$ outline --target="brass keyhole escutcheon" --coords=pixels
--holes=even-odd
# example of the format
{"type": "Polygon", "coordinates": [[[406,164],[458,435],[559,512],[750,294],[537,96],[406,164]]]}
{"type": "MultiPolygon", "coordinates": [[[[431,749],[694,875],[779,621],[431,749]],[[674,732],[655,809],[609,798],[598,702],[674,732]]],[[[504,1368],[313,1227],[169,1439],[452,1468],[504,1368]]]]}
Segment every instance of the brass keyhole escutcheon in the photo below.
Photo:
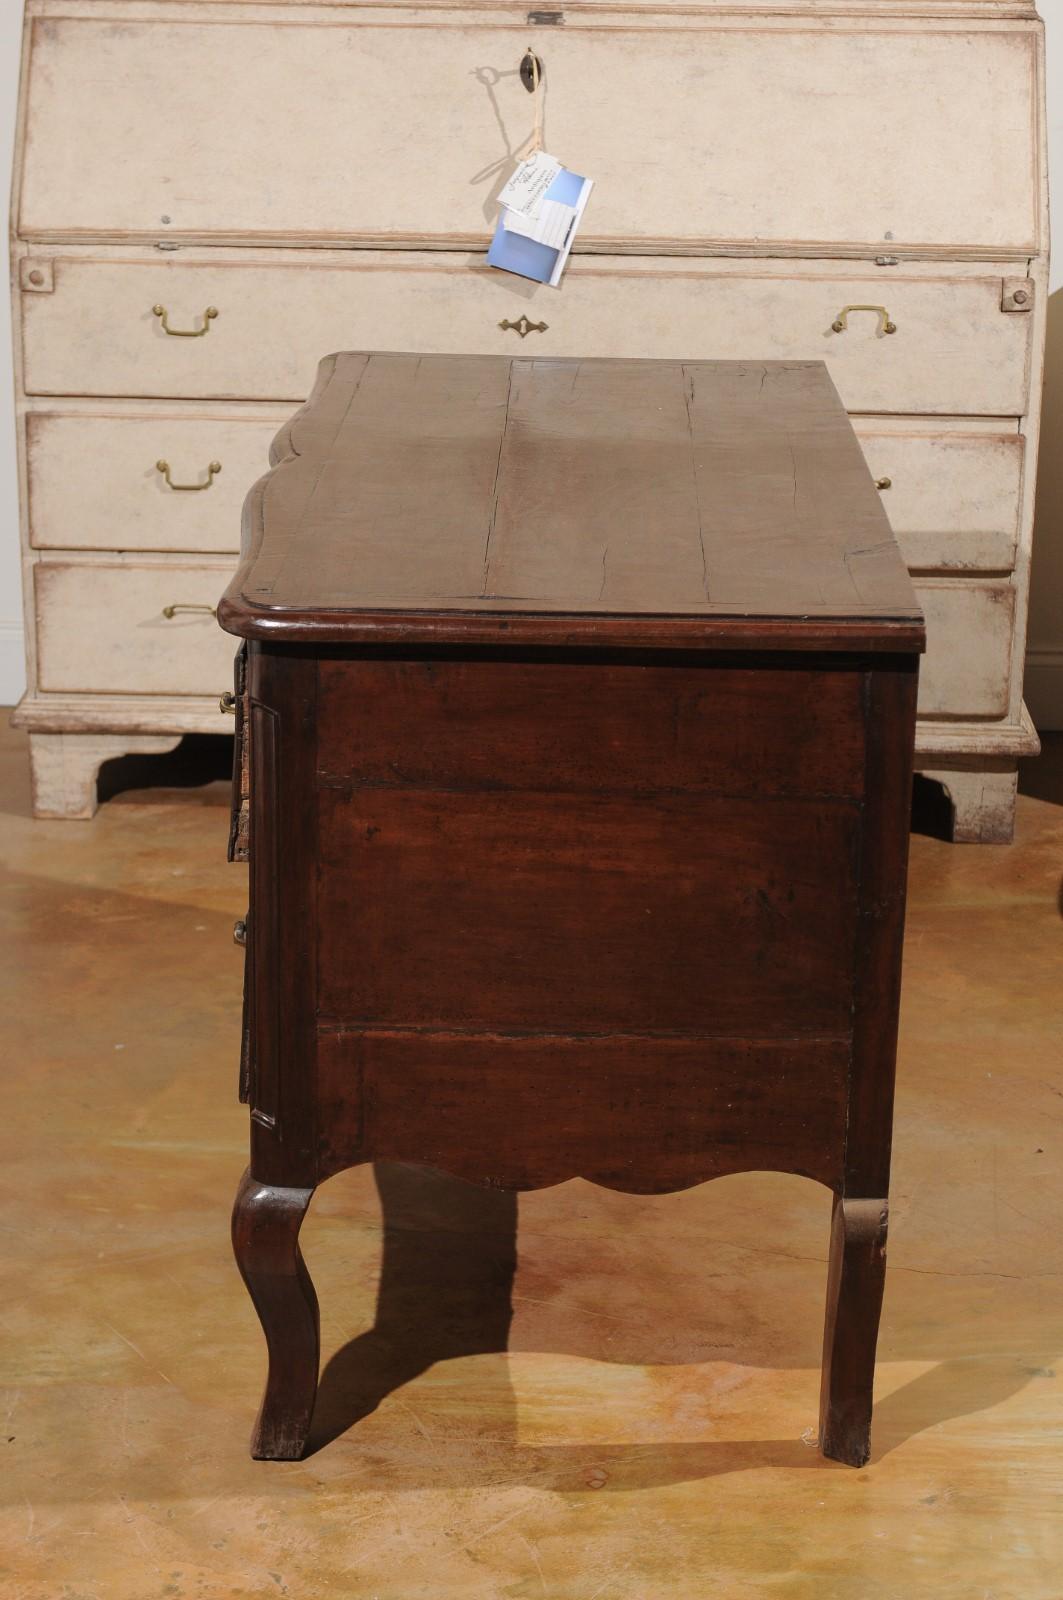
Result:
{"type": "Polygon", "coordinates": [[[530,331],[546,332],[549,326],[544,322],[532,322],[523,314],[517,321],[506,319],[499,323],[499,327],[504,331],[516,331],[523,340],[530,331]]]}

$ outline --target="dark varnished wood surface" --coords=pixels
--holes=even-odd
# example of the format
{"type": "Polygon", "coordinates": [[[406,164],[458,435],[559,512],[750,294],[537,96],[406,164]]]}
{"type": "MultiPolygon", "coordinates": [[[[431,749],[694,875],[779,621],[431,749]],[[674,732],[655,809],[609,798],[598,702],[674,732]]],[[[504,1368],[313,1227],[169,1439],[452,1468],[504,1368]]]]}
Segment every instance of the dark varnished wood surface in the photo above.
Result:
{"type": "Polygon", "coordinates": [[[347,641],[513,640],[556,644],[603,641],[651,644],[730,639],[733,646],[804,648],[847,637],[854,648],[919,649],[920,618],[912,588],[848,418],[823,363],[614,361],[348,353],[324,358],[312,398],[275,442],[273,472],[253,489],[246,508],[243,559],[218,612],[223,626],[250,637],[347,641]]]}
{"type": "Polygon", "coordinates": [[[850,802],[782,798],[769,806],[747,798],[524,793],[454,794],[381,789],[367,794],[330,790],[320,796],[319,1015],[324,1019],[447,1028],[548,1028],[554,1032],[671,1032],[742,1035],[756,1023],[766,1035],[845,1034],[850,1025],[859,812],[850,802]],[[823,884],[836,874],[837,891],[824,896],[823,884]]]}
{"type": "Polygon", "coordinates": [[[320,1161],[323,1176],[366,1158],[418,1160],[474,1181],[517,1190],[581,1177],[634,1193],[677,1190],[731,1172],[760,1168],[795,1172],[836,1188],[842,1180],[847,1092],[848,1038],[741,1040],[636,1036],[585,1037],[324,1029],[319,1042],[320,1161]],[[794,1103],[799,1085],[801,1112],[780,1118],[779,1107],[794,1103]]]}
{"type": "Polygon", "coordinates": [[[325,786],[364,791],[386,788],[447,792],[468,790],[656,794],[673,792],[755,796],[817,796],[858,799],[863,793],[865,759],[862,703],[866,661],[800,658],[764,663],[717,654],[687,659],[678,653],[542,656],[477,651],[475,658],[448,658],[433,653],[323,658],[319,665],[318,777],[325,786]],[[401,711],[402,739],[396,742],[394,719],[401,711]]]}
{"type": "Polygon", "coordinates": [[[820,1432],[824,1451],[857,1466],[867,1459],[874,1356],[884,1273],[891,1122],[920,619],[849,425],[819,365],[513,362],[482,358],[335,357],[250,503],[246,555],[224,608],[227,626],[251,635],[239,722],[249,742],[251,887],[245,1088],[252,1115],[252,1163],[234,1214],[234,1244],[272,1355],[255,1453],[292,1457],[307,1440],[317,1365],[316,1309],[297,1238],[313,1187],[348,1164],[371,1160],[418,1161],[484,1184],[526,1189],[581,1176],[635,1192],[657,1192],[756,1167],[804,1174],[834,1193],[820,1432]]]}

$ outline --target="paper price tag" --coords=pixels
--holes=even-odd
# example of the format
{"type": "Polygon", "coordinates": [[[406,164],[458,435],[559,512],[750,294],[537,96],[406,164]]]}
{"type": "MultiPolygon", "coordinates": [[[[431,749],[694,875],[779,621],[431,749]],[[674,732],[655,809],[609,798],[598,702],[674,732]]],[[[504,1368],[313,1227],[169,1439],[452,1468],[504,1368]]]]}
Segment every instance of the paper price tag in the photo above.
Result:
{"type": "Polygon", "coordinates": [[[487,264],[557,288],[593,186],[593,181],[562,167],[539,202],[537,215],[531,218],[510,207],[503,207],[487,259],[487,264]]]}
{"type": "Polygon", "coordinates": [[[562,169],[562,163],[543,151],[538,151],[519,165],[498,196],[500,205],[525,217],[537,218],[546,192],[562,169]]]}

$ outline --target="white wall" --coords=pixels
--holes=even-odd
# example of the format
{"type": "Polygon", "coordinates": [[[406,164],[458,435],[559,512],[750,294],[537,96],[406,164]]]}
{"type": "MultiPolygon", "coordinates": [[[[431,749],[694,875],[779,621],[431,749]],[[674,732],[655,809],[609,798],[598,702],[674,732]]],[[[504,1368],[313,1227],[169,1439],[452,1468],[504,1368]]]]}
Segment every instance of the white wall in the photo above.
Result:
{"type": "MultiPolygon", "coordinates": [[[[14,436],[13,383],[11,372],[11,326],[7,300],[0,308],[0,706],[13,704],[24,691],[23,640],[21,609],[17,483],[14,436]]],[[[0,195],[5,194],[6,175],[10,172],[16,107],[20,49],[22,0],[0,0],[0,195]]]]}
{"type": "MultiPolygon", "coordinates": [[[[1061,243],[1054,262],[1049,317],[1049,347],[1033,576],[1027,680],[1028,700],[1039,728],[1063,728],[1063,226],[1056,231],[1061,243]]],[[[6,309],[0,310],[0,706],[14,703],[24,688],[16,476],[10,350],[10,318],[6,309]]],[[[17,88],[22,0],[0,0],[0,175],[10,171],[17,88]]],[[[1063,0],[1040,0],[1047,27],[1050,168],[1063,175],[1063,0]]],[[[1056,189],[1063,209],[1063,178],[1056,189]]]]}

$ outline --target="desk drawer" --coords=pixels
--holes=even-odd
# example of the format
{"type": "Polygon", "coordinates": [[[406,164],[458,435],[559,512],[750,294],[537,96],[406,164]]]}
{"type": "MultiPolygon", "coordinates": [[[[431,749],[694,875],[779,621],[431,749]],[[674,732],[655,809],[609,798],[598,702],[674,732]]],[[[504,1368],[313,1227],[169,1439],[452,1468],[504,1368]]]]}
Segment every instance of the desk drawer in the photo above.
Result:
{"type": "Polygon", "coordinates": [[[269,444],[291,407],[240,412],[239,408],[174,412],[160,406],[147,415],[116,411],[98,414],[31,411],[26,420],[28,502],[31,544],[36,548],[233,552],[239,549],[242,504],[250,485],[267,470],[269,444]]]}
{"type": "Polygon", "coordinates": [[[1015,429],[1005,433],[1002,424],[982,422],[943,424],[933,428],[923,421],[881,418],[856,418],[855,427],[873,477],[889,482],[883,489],[883,504],[909,567],[914,571],[962,570],[1008,572],[1014,566],[1021,502],[1024,442],[1015,429]]]}
{"type": "Polygon", "coordinates": [[[847,407],[853,412],[1019,415],[1024,411],[1032,319],[1027,313],[1002,311],[1003,277],[987,268],[912,266],[854,271],[832,262],[746,262],[585,256],[571,262],[560,290],[538,286],[486,267],[482,256],[388,252],[276,252],[273,257],[236,252],[164,257],[146,251],[102,260],[77,254],[24,260],[21,265],[25,385],[31,394],[300,400],[307,396],[320,355],[335,349],[708,359],[825,359],[847,407]],[[198,337],[168,337],[152,307],[163,306],[172,328],[205,331],[198,337]],[[843,332],[833,326],[847,306],[883,306],[883,311],[852,310],[843,332]]]}
{"type": "Polygon", "coordinates": [[[916,582],[916,592],[927,622],[927,650],[920,669],[918,709],[921,716],[999,718],[1008,714],[1016,591],[1008,580],[928,580],[916,582]]]}
{"type": "Polygon", "coordinates": [[[220,694],[232,683],[234,639],[221,631],[209,610],[178,611],[169,619],[163,613],[167,606],[213,607],[236,563],[43,562],[35,567],[35,589],[39,687],[45,691],[184,695],[220,694]]]}
{"type": "MultiPolygon", "coordinates": [[[[28,123],[18,228],[29,239],[181,236],[206,242],[258,241],[477,246],[493,225],[497,189],[533,128],[533,103],[517,73],[530,39],[523,11],[452,12],[412,7],[344,6],[298,23],[234,7],[230,18],[53,17],[33,27],[28,62],[28,123]],[[84,111],[92,106],[91,160],[73,157],[84,145],[84,111]]],[[[711,244],[814,253],[816,245],[992,253],[1035,254],[1037,246],[1036,73],[1038,31],[1028,24],[980,29],[926,18],[916,35],[863,18],[800,16],[723,17],[618,6],[595,18],[577,6],[561,28],[530,29],[545,69],[547,143],[573,168],[597,181],[582,236],[583,246],[702,249],[711,244]]]]}

